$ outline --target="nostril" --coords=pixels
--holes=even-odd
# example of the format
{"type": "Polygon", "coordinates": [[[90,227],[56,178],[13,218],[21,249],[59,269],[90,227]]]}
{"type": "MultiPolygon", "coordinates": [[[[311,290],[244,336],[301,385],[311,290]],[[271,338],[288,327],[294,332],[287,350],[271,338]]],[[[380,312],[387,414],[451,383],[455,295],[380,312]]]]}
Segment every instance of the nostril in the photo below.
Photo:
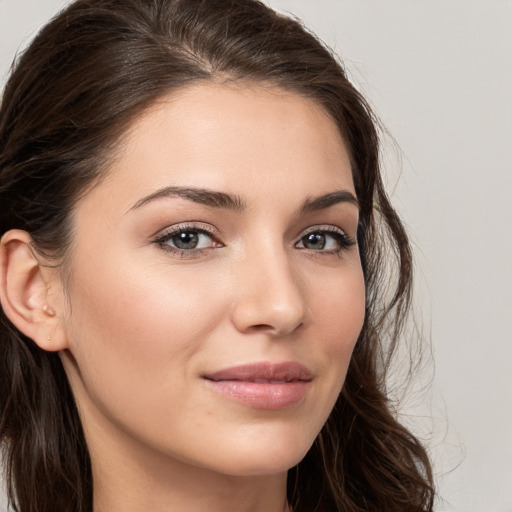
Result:
{"type": "Polygon", "coordinates": [[[263,332],[273,330],[272,326],[268,324],[255,324],[257,325],[252,325],[247,328],[249,329],[246,329],[246,332],[263,332]]]}
{"type": "Polygon", "coordinates": [[[287,336],[292,333],[294,333],[302,327],[303,323],[301,322],[296,325],[292,326],[284,325],[281,326],[277,325],[274,326],[269,324],[259,324],[253,325],[247,328],[245,332],[248,333],[263,333],[268,332],[278,337],[281,336],[287,336]]]}

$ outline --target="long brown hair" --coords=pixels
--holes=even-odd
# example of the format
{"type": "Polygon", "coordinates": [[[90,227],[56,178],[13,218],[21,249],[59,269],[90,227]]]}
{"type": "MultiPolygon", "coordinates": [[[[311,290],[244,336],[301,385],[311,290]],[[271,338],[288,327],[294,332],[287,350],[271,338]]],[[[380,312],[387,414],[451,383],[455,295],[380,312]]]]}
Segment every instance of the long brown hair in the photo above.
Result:
{"type": "MultiPolygon", "coordinates": [[[[316,100],[335,120],[349,150],[360,213],[358,236],[367,291],[366,317],[341,394],[327,422],[304,459],[288,473],[288,498],[295,512],[332,511],[431,512],[434,495],[430,462],[420,442],[395,419],[385,388],[386,367],[404,327],[411,300],[412,258],[406,233],[383,188],[379,168],[379,126],[367,103],[349,81],[338,59],[297,21],[280,15],[256,0],[77,0],[51,21],[18,59],[6,86],[0,112],[0,235],[15,227],[30,232],[35,249],[57,261],[64,256],[73,236],[69,217],[76,200],[98,181],[127,125],[161,96],[193,82],[235,80],[274,85],[316,100]]],[[[0,329],[0,440],[4,449],[9,495],[15,509],[24,512],[92,512],[92,481],[90,461],[75,402],[58,354],[45,352],[14,328],[2,311],[0,329]]]]}

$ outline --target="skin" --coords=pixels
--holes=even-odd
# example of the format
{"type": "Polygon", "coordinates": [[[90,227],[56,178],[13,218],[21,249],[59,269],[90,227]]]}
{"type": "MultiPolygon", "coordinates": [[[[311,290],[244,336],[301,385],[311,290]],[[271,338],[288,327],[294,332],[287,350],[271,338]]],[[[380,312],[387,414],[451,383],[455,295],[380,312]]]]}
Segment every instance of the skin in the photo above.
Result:
{"type": "Polygon", "coordinates": [[[345,247],[339,241],[356,237],[358,205],[344,199],[327,207],[299,212],[306,201],[338,191],[355,195],[348,154],[336,125],[320,106],[300,96],[267,87],[204,84],[190,87],[157,103],[130,127],[108,176],[77,203],[73,217],[75,239],[65,262],[66,276],[54,276],[45,268],[46,312],[53,322],[39,321],[35,340],[50,350],[59,350],[80,410],[93,466],[95,512],[198,511],[280,512],[286,509],[286,472],[304,457],[328,416],[342,387],[350,358],[364,319],[364,284],[357,244],[345,247]],[[306,393],[297,403],[275,410],[262,409],[217,393],[208,386],[203,375],[243,363],[297,361],[312,372],[306,393]],[[144,199],[167,187],[199,188],[234,195],[245,207],[235,209],[209,205],[174,195],[144,199]],[[198,234],[200,249],[171,252],[177,238],[162,240],[164,232],[181,227],[187,232],[203,228],[213,235],[198,234]],[[327,245],[311,244],[306,235],[316,233],[327,245]]]}

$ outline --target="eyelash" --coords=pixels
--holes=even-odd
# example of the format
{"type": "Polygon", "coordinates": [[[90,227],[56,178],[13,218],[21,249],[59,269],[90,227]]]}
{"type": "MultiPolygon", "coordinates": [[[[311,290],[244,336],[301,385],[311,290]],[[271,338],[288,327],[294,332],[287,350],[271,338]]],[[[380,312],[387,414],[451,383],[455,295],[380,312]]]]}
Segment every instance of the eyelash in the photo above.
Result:
{"type": "Polygon", "coordinates": [[[180,257],[197,257],[205,253],[205,251],[213,249],[217,247],[222,247],[222,244],[218,240],[218,236],[216,231],[195,225],[178,225],[163,232],[155,241],[156,244],[160,245],[163,250],[180,257]],[[217,245],[208,248],[192,249],[182,249],[170,246],[168,243],[171,239],[181,234],[185,234],[186,233],[202,234],[211,238],[217,245]]]}
{"type": "MultiPolygon", "coordinates": [[[[187,257],[192,258],[202,256],[205,252],[216,248],[223,247],[222,243],[218,241],[219,237],[216,231],[195,225],[179,225],[168,229],[158,236],[153,242],[157,244],[165,251],[182,258],[187,257]],[[173,238],[181,234],[187,234],[205,235],[211,238],[214,244],[210,247],[195,249],[181,249],[177,247],[173,247],[167,243],[173,238]]],[[[341,229],[333,226],[313,226],[305,231],[294,244],[295,248],[299,243],[303,243],[307,236],[314,234],[327,235],[333,238],[339,246],[339,249],[321,250],[309,249],[306,247],[298,247],[298,249],[308,251],[316,256],[323,255],[335,255],[340,257],[341,253],[345,251],[356,244],[355,238],[348,235],[341,229]]]]}
{"type": "Polygon", "coordinates": [[[313,234],[317,234],[328,235],[335,239],[339,246],[339,249],[325,250],[319,250],[309,249],[304,247],[302,250],[309,250],[316,255],[335,255],[339,257],[345,251],[356,244],[356,239],[349,235],[339,228],[332,226],[313,226],[305,231],[304,233],[295,244],[296,245],[301,242],[309,236],[313,234]]]}

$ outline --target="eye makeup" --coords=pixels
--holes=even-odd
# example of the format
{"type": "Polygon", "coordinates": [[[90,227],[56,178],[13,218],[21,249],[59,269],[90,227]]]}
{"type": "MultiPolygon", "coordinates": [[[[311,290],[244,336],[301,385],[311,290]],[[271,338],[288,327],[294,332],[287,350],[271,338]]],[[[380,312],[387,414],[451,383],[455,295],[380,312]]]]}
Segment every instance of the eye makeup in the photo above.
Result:
{"type": "MultiPolygon", "coordinates": [[[[172,226],[163,231],[155,238],[154,243],[161,247],[164,251],[181,258],[197,258],[215,249],[224,247],[217,230],[207,224],[187,223],[172,226]]],[[[314,225],[302,231],[298,239],[294,244],[294,248],[318,255],[335,255],[339,257],[343,252],[356,244],[355,238],[348,235],[340,227],[329,225],[314,225]]]]}

